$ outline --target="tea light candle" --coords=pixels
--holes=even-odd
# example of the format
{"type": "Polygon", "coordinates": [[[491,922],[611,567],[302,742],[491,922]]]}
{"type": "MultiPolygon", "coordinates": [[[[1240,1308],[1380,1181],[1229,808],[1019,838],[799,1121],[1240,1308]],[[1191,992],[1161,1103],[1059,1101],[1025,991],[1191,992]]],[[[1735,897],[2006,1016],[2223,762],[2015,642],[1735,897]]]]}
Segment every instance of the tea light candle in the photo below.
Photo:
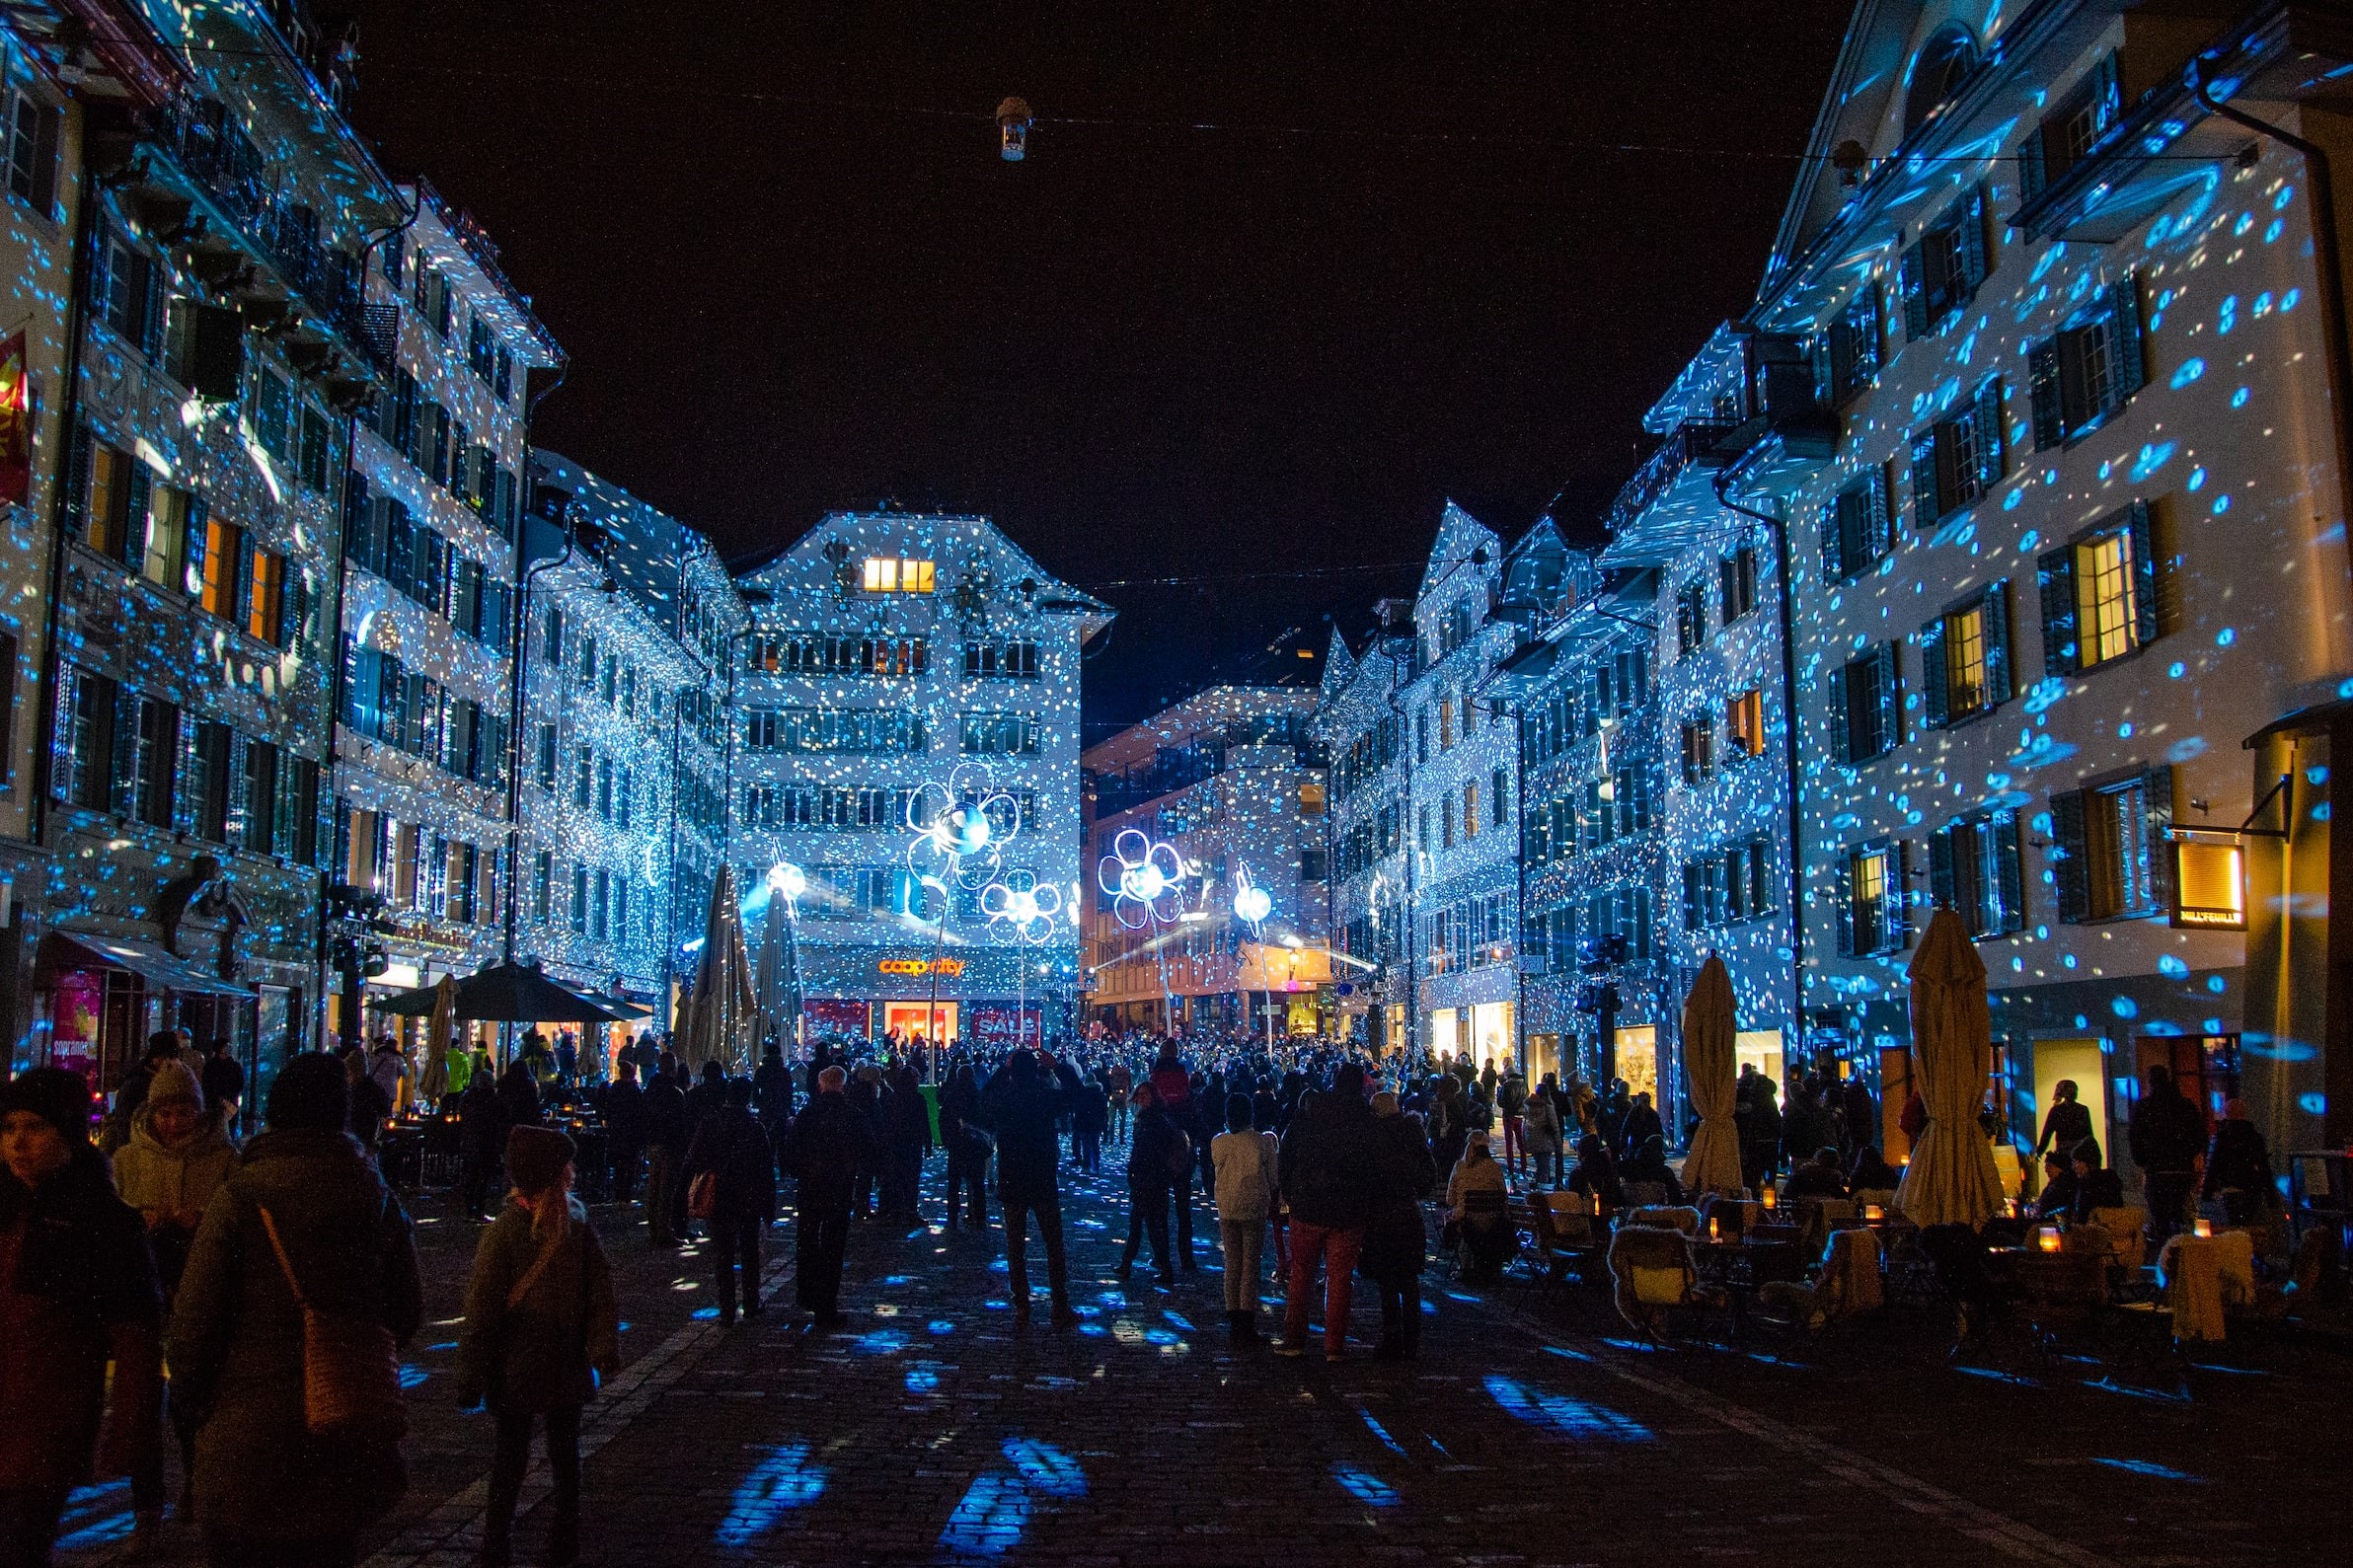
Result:
{"type": "Polygon", "coordinates": [[[1767,1213],[1776,1210],[1778,1196],[1776,1187],[1768,1182],[1760,1194],[1762,1207],[1767,1213]]]}
{"type": "Polygon", "coordinates": [[[2193,1235],[2202,1238],[2209,1238],[2213,1235],[2212,1222],[2208,1219],[2202,1217],[2195,1220],[2193,1224],[2193,1235]]]}
{"type": "Polygon", "coordinates": [[[1711,1241],[1719,1238],[1719,1223],[1717,1217],[1710,1215],[1708,1226],[1709,1238],[1711,1241]]]}
{"type": "Polygon", "coordinates": [[[1875,1203],[1863,1205],[1862,1216],[1866,1221],[1876,1222],[1884,1219],[1884,1210],[1882,1206],[1875,1203]]]}
{"type": "Polygon", "coordinates": [[[2045,1227],[2038,1230],[2037,1236],[2039,1250],[2045,1253],[2057,1253],[2061,1251],[2063,1243],[2063,1232],[2056,1227],[2045,1227]]]}

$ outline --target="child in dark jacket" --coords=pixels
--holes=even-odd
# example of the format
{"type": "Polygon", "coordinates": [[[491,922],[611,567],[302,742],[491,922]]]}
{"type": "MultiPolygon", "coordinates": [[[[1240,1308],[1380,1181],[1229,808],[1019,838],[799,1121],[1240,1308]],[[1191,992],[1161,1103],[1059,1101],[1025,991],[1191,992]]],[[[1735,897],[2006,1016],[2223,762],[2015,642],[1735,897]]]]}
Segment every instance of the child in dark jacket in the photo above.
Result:
{"type": "Polygon", "coordinates": [[[487,1403],[497,1424],[481,1558],[484,1568],[505,1568],[511,1560],[511,1535],[535,1419],[543,1420],[556,1508],[545,1561],[562,1568],[577,1561],[579,1531],[579,1436],[582,1407],[619,1368],[618,1314],[609,1265],[583,1206],[571,1196],[574,1147],[568,1135],[542,1126],[518,1126],[510,1132],[504,1157],[513,1196],[481,1239],[468,1289],[465,1323],[460,1335],[458,1399],[464,1408],[487,1403]]]}

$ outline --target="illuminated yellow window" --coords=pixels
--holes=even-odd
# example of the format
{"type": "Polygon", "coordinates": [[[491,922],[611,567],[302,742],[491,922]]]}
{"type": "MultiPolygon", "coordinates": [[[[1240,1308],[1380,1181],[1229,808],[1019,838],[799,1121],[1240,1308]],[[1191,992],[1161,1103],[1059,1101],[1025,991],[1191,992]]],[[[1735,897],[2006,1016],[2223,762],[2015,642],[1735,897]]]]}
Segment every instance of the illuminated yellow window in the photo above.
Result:
{"type": "Polygon", "coordinates": [[[204,527],[204,551],[200,577],[195,585],[202,608],[208,613],[227,618],[235,614],[234,591],[238,560],[243,545],[241,532],[220,519],[209,519],[204,527]]]}
{"type": "Polygon", "coordinates": [[[2136,615],[2130,534],[2123,529],[2077,546],[2074,564],[2077,582],[2080,663],[2087,668],[2133,651],[2136,615]]]}
{"type": "Polygon", "coordinates": [[[1480,821],[1479,807],[1480,786],[1475,781],[1464,784],[1464,796],[1463,819],[1466,838],[1474,839],[1478,836],[1480,821]]]}
{"type": "Polygon", "coordinates": [[[190,508],[188,492],[174,487],[157,485],[151,492],[140,568],[144,578],[161,586],[185,589],[183,567],[187,522],[190,508]]]}
{"type": "Polygon", "coordinates": [[[274,554],[258,550],[252,553],[245,619],[246,631],[256,638],[274,643],[278,637],[284,567],[283,560],[274,554]]]}
{"type": "Polygon", "coordinates": [[[1760,690],[1751,690],[1730,700],[1727,705],[1727,729],[1739,751],[1750,756],[1760,756],[1765,748],[1760,690]]]}
{"type": "Polygon", "coordinates": [[[935,564],[932,560],[897,558],[867,558],[862,568],[865,591],[884,593],[932,593],[935,585],[935,564]]]}
{"type": "Polygon", "coordinates": [[[1987,616],[1983,602],[1947,616],[1945,627],[1946,660],[1946,702],[1948,717],[1956,718],[1981,711],[1987,705],[1988,675],[1987,616]]]}

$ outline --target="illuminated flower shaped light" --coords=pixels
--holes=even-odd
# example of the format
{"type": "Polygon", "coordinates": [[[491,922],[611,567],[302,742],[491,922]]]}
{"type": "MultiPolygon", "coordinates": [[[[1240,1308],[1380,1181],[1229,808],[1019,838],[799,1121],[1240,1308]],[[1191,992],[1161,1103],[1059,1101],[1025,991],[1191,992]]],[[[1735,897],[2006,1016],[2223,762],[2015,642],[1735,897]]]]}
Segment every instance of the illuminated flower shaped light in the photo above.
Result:
{"type": "Polygon", "coordinates": [[[1165,842],[1153,842],[1140,829],[1125,828],[1114,838],[1111,855],[1103,857],[1099,865],[1099,883],[1104,893],[1113,897],[1113,915],[1125,929],[1134,930],[1175,922],[1183,911],[1182,859],[1174,847],[1165,842]]]}
{"type": "Polygon", "coordinates": [[[1253,936],[1260,934],[1260,928],[1271,913],[1271,898],[1268,892],[1252,880],[1246,865],[1238,865],[1232,905],[1234,916],[1251,927],[1253,936]]]}
{"type": "Polygon", "coordinates": [[[953,883],[973,892],[985,888],[1002,868],[1002,850],[1019,832],[1019,807],[1011,793],[995,788],[986,776],[960,767],[946,784],[928,780],[910,793],[906,826],[917,835],[908,850],[908,867],[924,885],[942,887],[953,883]]]}
{"type": "Polygon", "coordinates": [[[1050,940],[1063,906],[1061,890],[1052,883],[1040,884],[1032,871],[1016,867],[982,889],[979,907],[992,925],[1006,922],[1023,941],[1039,946],[1050,940]]]}

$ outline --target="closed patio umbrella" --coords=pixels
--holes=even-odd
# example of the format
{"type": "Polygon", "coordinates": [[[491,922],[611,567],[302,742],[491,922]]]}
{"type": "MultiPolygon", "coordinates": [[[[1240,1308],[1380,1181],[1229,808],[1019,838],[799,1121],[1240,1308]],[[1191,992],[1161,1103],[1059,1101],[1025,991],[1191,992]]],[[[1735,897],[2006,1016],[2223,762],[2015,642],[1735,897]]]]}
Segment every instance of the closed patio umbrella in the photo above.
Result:
{"type": "Polygon", "coordinates": [[[444,975],[434,988],[434,1004],[426,1031],[425,1059],[417,1079],[417,1096],[427,1107],[436,1104],[448,1088],[447,1057],[453,1043],[457,1017],[458,983],[453,976],[444,975]]]}
{"type": "Polygon", "coordinates": [[[1736,1103],[1735,1001],[1726,966],[1711,952],[1702,967],[1685,1004],[1682,1022],[1684,1059],[1694,1107],[1700,1117],[1682,1174],[1683,1186],[1692,1193],[1738,1189],[1742,1186],[1739,1137],[1734,1115],[1736,1103]]]}
{"type": "Polygon", "coordinates": [[[756,989],[759,1016],[757,1032],[763,1043],[772,1037],[781,1047],[792,1044],[794,1019],[797,1011],[797,978],[793,964],[790,898],[773,883],[768,890],[756,989]]]}
{"type": "Polygon", "coordinates": [[[1952,910],[1937,909],[1909,967],[1913,1046],[1927,1121],[1895,1197],[1896,1208],[1919,1227],[1954,1223],[1975,1227],[1997,1212],[2003,1196],[1991,1149],[1977,1121],[1991,1071],[1990,1013],[1984,965],[1952,910]]]}
{"type": "Polygon", "coordinates": [[[721,865],[716,878],[689,1010],[681,1032],[680,1055],[690,1068],[699,1071],[704,1063],[715,1060],[730,1070],[741,1066],[756,1010],[738,899],[731,867],[721,865]]]}

